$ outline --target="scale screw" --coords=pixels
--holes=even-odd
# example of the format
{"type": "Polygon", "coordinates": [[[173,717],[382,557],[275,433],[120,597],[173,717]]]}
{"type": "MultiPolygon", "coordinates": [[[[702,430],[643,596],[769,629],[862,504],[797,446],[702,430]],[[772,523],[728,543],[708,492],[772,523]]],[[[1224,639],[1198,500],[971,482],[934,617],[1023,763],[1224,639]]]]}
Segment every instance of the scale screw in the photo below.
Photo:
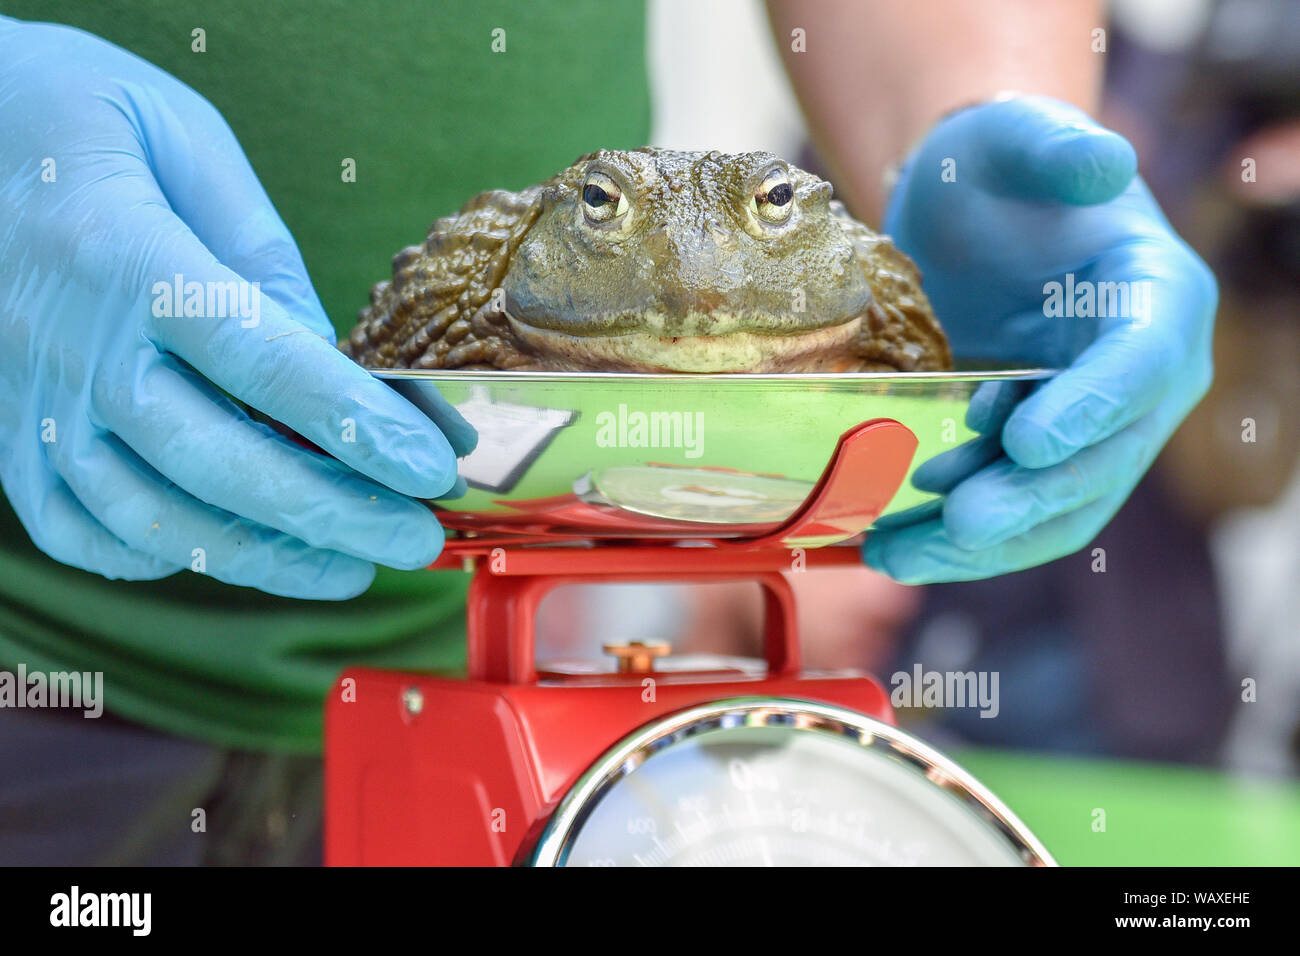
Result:
{"type": "Polygon", "coordinates": [[[634,641],[623,644],[612,643],[603,645],[604,652],[618,658],[618,673],[649,673],[654,671],[654,659],[668,655],[671,651],[671,646],[666,643],[647,644],[639,641],[634,641]]]}
{"type": "Polygon", "coordinates": [[[418,715],[422,712],[424,704],[424,699],[422,691],[416,686],[412,686],[404,690],[402,697],[403,704],[407,713],[412,716],[418,715]]]}

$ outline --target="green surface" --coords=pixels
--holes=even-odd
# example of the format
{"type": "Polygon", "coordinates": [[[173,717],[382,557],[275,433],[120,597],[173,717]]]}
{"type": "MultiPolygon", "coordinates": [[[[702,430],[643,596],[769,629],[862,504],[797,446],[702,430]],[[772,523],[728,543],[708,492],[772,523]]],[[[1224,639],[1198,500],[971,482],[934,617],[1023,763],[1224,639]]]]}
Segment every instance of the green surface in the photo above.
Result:
{"type": "Polygon", "coordinates": [[[1212,771],[1132,762],[1052,758],[1005,752],[964,750],[949,754],[1004,801],[1028,826],[1062,865],[1109,866],[1162,866],[1300,865],[1300,785],[1235,777],[1212,771]],[[1105,811],[1105,830],[1093,830],[1098,808],[1105,811]]]}

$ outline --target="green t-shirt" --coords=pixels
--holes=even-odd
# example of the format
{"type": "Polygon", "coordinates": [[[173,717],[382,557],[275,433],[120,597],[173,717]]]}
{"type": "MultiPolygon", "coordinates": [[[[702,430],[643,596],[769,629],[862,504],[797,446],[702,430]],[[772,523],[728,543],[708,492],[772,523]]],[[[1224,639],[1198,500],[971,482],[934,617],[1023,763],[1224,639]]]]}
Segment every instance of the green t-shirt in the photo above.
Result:
{"type": "MultiPolygon", "coordinates": [[[[90,4],[68,0],[0,0],[0,11],[20,19],[66,22],[102,37],[169,71],[209,99],[225,116],[299,245],[320,297],[341,335],[350,330],[374,283],[388,276],[395,252],[423,238],[428,224],[487,188],[518,189],[548,177],[587,151],[644,145],[650,127],[642,2],[579,0],[561,5],[513,0],[280,0],[229,0],[215,7],[192,0],[133,0],[90,4]],[[343,160],[355,160],[355,182],[344,182],[343,160]],[[193,51],[195,29],[203,29],[205,52],[193,51]]],[[[186,571],[156,582],[116,582],[59,564],[36,550],[10,508],[0,496],[0,667],[104,672],[106,708],[152,727],[226,746],[308,752],[320,750],[322,699],[341,667],[351,664],[417,669],[455,667],[463,663],[464,574],[382,569],[367,594],[346,603],[295,601],[235,587],[186,571]]]]}

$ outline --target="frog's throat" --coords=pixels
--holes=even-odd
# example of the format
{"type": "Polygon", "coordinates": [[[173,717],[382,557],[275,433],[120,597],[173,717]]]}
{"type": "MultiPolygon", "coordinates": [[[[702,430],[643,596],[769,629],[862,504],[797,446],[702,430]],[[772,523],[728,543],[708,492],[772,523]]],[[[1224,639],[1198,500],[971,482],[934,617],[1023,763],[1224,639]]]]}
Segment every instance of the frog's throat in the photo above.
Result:
{"type": "Polygon", "coordinates": [[[522,352],[535,358],[539,367],[585,370],[703,373],[750,372],[832,372],[849,370],[860,364],[861,315],[838,324],[795,333],[763,334],[751,331],[733,331],[715,335],[662,336],[649,331],[641,331],[582,336],[532,326],[509,315],[508,322],[522,352]]]}

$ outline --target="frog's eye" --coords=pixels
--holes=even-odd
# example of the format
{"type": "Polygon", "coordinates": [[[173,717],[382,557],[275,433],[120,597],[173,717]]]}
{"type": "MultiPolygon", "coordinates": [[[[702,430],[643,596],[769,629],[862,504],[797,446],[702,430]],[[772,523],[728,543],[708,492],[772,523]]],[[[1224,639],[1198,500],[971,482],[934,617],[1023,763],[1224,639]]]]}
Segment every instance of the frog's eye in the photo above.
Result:
{"type": "Polygon", "coordinates": [[[768,222],[779,223],[788,219],[793,209],[794,190],[789,182],[786,170],[774,170],[766,176],[756,189],[751,208],[760,218],[768,222]]]}
{"type": "Polygon", "coordinates": [[[598,173],[590,173],[587,178],[582,189],[583,213],[589,221],[595,223],[609,223],[624,215],[628,208],[628,202],[619,186],[608,176],[598,173]]]}

